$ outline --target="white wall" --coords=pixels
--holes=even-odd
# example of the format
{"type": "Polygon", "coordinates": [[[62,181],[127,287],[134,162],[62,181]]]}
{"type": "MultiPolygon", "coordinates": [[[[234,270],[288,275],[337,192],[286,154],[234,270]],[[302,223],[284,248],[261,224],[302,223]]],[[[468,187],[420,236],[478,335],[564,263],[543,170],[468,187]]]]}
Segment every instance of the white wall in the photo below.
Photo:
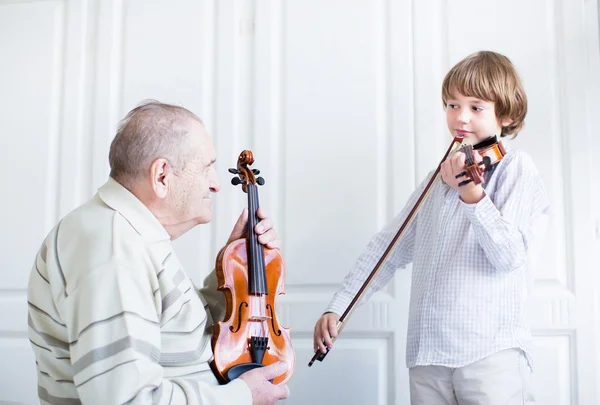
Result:
{"type": "Polygon", "coordinates": [[[449,143],[440,97],[442,77],[453,64],[476,49],[492,49],[509,55],[521,73],[531,103],[525,129],[510,145],[530,152],[543,174],[555,212],[536,274],[535,294],[530,311],[537,344],[535,378],[539,404],[600,404],[600,288],[600,195],[596,188],[600,177],[598,123],[600,91],[597,1],[582,0],[452,0],[72,0],[0,1],[0,143],[5,171],[0,208],[0,359],[0,400],[36,403],[35,365],[27,337],[25,289],[32,261],[42,239],[58,218],[91,196],[107,177],[107,151],[119,119],[142,99],[153,98],[182,105],[200,115],[215,139],[223,190],[216,198],[216,218],[210,225],[196,229],[175,243],[182,261],[196,282],[212,268],[216,251],[226,239],[245,201],[239,189],[229,186],[228,167],[233,167],[241,149],[251,149],[267,183],[261,190],[261,202],[276,220],[288,269],[286,296],[280,306],[280,319],[291,326],[298,363],[287,404],[409,404],[404,352],[410,271],[399,272],[387,288],[358,310],[325,362],[305,367],[312,356],[312,327],[368,238],[400,209],[417,182],[436,165],[449,143]]]}

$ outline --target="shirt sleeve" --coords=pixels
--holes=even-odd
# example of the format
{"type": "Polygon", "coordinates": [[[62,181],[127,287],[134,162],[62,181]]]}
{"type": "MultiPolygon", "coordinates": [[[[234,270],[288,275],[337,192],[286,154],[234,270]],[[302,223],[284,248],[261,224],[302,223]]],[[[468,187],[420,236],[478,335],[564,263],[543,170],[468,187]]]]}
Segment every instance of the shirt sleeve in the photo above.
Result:
{"type": "MultiPolygon", "coordinates": [[[[401,212],[370,240],[365,250],[361,253],[352,269],[344,278],[340,289],[335,293],[325,312],[332,312],[341,316],[378,262],[415,205],[434,173],[432,170],[428,175],[414,191],[409,198],[407,203],[401,212]]],[[[402,237],[398,240],[387,258],[382,264],[379,272],[368,289],[363,296],[360,305],[364,304],[375,292],[383,288],[393,276],[397,268],[404,268],[412,261],[416,226],[418,213],[408,225],[402,237]]]]}
{"type": "Polygon", "coordinates": [[[548,197],[541,176],[528,155],[518,150],[502,172],[498,174],[497,185],[491,196],[486,194],[482,200],[475,204],[466,204],[461,199],[461,204],[472,226],[477,241],[485,253],[487,258],[499,272],[509,272],[519,268],[526,264],[529,260],[532,245],[538,242],[545,231],[549,220],[550,208],[548,197]]]}
{"type": "Polygon", "coordinates": [[[122,403],[139,404],[193,404],[212,405],[239,404],[250,405],[252,401],[251,392],[243,380],[236,380],[224,386],[215,386],[183,377],[165,378],[163,367],[158,363],[161,353],[161,336],[159,306],[152,293],[151,277],[142,271],[111,263],[96,269],[82,280],[62,303],[62,314],[69,328],[69,346],[75,386],[83,404],[118,404],[122,403]]]}

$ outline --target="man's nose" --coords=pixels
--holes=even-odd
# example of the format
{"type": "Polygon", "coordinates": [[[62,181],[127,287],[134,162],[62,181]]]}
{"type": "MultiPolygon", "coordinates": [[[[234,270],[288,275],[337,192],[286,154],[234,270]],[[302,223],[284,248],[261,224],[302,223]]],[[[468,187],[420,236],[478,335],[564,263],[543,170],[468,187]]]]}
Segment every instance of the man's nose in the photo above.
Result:
{"type": "Polygon", "coordinates": [[[217,176],[215,176],[209,183],[209,187],[211,192],[216,193],[219,191],[220,191],[221,187],[219,180],[217,176]]]}

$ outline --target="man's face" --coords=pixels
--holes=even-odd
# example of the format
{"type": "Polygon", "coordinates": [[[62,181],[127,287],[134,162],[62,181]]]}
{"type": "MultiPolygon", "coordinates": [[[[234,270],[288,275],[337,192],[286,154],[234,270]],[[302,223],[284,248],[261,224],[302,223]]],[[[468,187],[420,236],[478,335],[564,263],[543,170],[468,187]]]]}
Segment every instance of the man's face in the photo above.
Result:
{"type": "Polygon", "coordinates": [[[168,203],[178,221],[183,223],[192,220],[199,224],[211,222],[212,216],[211,194],[220,191],[220,185],[215,168],[216,155],[213,143],[202,125],[194,120],[191,125],[189,148],[191,157],[181,172],[175,175],[168,203]]]}

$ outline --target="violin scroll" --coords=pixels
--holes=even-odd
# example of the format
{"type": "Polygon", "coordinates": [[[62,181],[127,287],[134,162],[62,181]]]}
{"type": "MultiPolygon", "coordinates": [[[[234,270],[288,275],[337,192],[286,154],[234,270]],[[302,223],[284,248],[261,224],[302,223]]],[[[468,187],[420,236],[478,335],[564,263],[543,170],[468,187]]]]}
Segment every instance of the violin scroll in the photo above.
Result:
{"type": "Polygon", "coordinates": [[[248,185],[253,184],[264,185],[266,181],[261,177],[256,177],[261,171],[257,169],[249,169],[248,166],[254,164],[254,158],[252,152],[249,150],[244,150],[239,155],[237,163],[237,168],[231,168],[227,170],[231,173],[239,176],[232,178],[231,183],[235,186],[242,184],[242,188],[244,192],[248,192],[248,185]]]}

